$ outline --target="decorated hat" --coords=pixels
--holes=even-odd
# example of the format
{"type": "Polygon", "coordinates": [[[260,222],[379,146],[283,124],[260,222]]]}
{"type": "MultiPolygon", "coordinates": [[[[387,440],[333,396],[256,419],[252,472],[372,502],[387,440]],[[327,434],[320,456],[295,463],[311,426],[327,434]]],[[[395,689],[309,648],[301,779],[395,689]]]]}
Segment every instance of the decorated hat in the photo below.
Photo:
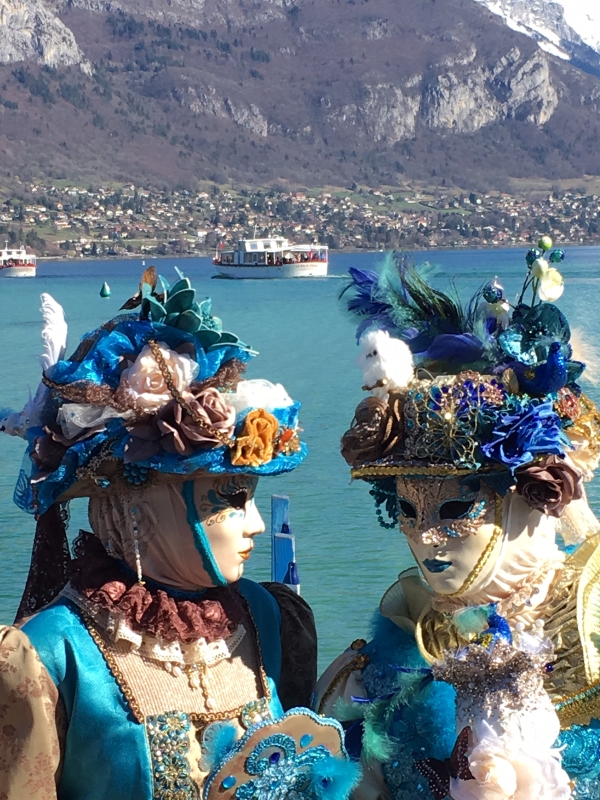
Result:
{"type": "Polygon", "coordinates": [[[357,324],[358,362],[363,374],[363,390],[368,393],[356,409],[352,425],[342,438],[341,453],[352,469],[352,476],[374,482],[401,475],[466,476],[479,474],[503,494],[514,485],[531,506],[558,517],[571,500],[582,498],[582,478],[591,478],[600,454],[600,414],[592,401],[583,393],[579,381],[594,358],[594,349],[584,344],[578,332],[572,332],[565,315],[553,304],[564,292],[563,278],[556,266],[565,258],[562,250],[553,250],[550,238],[544,236],[537,247],[527,253],[524,283],[512,304],[497,277],[479,289],[465,306],[456,293],[433,289],[423,271],[410,265],[399,253],[390,258],[380,273],[350,269],[352,282],[341,292],[344,303],[357,324]]]}
{"type": "Polygon", "coordinates": [[[291,399],[283,387],[265,380],[242,380],[245,365],[256,354],[234,334],[224,331],[220,320],[212,315],[210,298],[199,302],[189,280],[178,271],[178,279],[168,287],[152,266],[144,272],[138,292],[122,306],[123,313],[84,336],[70,358],[65,356],[67,326],[62,309],[49,295],[42,295],[44,353],[42,357],[43,379],[35,396],[20,414],[12,414],[0,422],[0,429],[28,438],[27,453],[15,492],[15,501],[20,508],[41,515],[56,502],[158,481],[171,481],[201,474],[234,474],[274,475],[292,470],[305,458],[306,448],[298,437],[299,404],[291,399]]]}

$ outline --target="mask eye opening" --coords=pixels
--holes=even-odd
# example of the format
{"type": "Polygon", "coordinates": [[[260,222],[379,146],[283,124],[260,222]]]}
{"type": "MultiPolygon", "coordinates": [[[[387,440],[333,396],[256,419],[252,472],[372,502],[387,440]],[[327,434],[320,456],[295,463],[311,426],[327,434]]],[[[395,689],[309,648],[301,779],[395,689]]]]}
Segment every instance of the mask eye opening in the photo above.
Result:
{"type": "Polygon", "coordinates": [[[398,498],[398,505],[400,513],[403,517],[411,519],[416,519],[417,515],[416,509],[414,507],[410,502],[402,498],[398,498]]]}
{"type": "Polygon", "coordinates": [[[218,492],[219,495],[227,505],[229,507],[236,509],[243,510],[248,502],[248,492],[245,488],[233,493],[226,493],[218,492]]]}
{"type": "Polygon", "coordinates": [[[474,505],[474,500],[451,500],[442,504],[439,509],[439,516],[440,520],[458,520],[466,518],[469,513],[472,509],[474,505]]]}

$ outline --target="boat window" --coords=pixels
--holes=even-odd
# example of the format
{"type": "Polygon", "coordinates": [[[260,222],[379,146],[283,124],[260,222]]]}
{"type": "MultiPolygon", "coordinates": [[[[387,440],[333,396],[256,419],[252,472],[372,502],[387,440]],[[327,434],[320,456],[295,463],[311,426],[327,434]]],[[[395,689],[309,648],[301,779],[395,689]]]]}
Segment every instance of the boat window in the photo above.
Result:
{"type": "Polygon", "coordinates": [[[258,244],[257,242],[253,242],[249,244],[252,250],[257,250],[258,248],[258,244]]]}

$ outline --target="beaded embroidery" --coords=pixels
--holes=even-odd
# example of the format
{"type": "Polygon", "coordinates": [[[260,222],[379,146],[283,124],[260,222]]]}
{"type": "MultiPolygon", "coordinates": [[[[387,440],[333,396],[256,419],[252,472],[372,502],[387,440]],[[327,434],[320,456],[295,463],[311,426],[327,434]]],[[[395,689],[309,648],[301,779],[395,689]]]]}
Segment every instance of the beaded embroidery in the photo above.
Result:
{"type": "Polygon", "coordinates": [[[153,800],[199,800],[200,795],[197,786],[191,777],[190,767],[188,759],[189,747],[189,735],[191,724],[188,715],[182,712],[172,711],[163,714],[147,718],[146,725],[152,764],[152,772],[154,785],[153,800]]]}
{"type": "Polygon", "coordinates": [[[297,754],[296,743],[293,738],[285,734],[273,734],[258,744],[248,758],[245,767],[248,774],[257,777],[237,789],[235,796],[238,800],[304,800],[307,796],[311,775],[307,768],[331,755],[323,746],[318,746],[297,754]],[[268,755],[264,755],[267,750],[273,751],[268,755]]]}

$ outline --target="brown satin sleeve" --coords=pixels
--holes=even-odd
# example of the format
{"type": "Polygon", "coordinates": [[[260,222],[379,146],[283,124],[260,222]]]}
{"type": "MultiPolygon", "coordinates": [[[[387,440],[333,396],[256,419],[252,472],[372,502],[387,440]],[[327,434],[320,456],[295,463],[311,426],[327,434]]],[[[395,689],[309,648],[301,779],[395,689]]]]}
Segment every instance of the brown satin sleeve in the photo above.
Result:
{"type": "Polygon", "coordinates": [[[306,601],[283,584],[273,582],[261,584],[270,592],[277,602],[281,611],[281,628],[282,662],[281,676],[278,688],[279,698],[285,711],[297,706],[310,707],[311,697],[316,685],[317,673],[317,635],[313,613],[306,601]]]}

